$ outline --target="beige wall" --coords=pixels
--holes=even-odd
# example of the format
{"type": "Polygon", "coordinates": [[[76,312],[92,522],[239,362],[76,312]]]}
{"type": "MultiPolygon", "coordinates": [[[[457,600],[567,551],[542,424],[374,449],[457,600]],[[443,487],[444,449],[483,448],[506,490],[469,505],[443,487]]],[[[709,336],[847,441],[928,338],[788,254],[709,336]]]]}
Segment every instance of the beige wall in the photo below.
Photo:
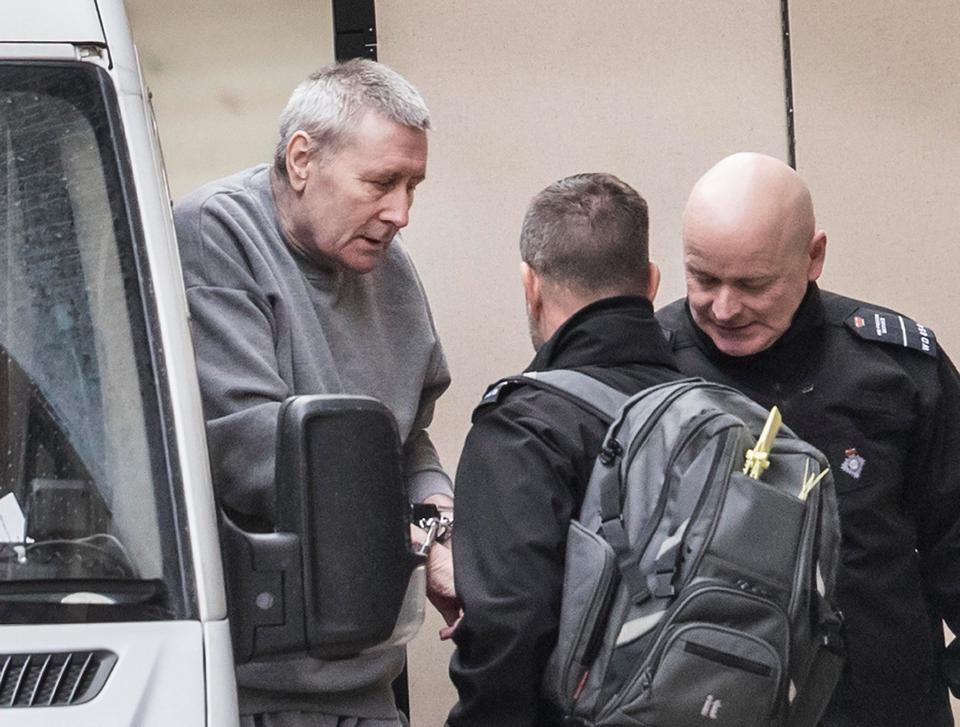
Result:
{"type": "Polygon", "coordinates": [[[124,0],[146,79],[151,90],[172,194],[175,199],[203,183],[272,158],[279,114],[295,85],[316,68],[333,61],[332,3],[313,0],[204,0],[197,2],[190,0],[124,0]]]}
{"type": "MultiPolygon", "coordinates": [[[[434,115],[428,180],[421,188],[406,239],[422,273],[446,345],[455,382],[440,404],[433,432],[448,468],[454,469],[472,407],[487,382],[523,367],[531,356],[517,274],[516,238],[526,202],[542,187],[561,176],[582,171],[611,171],[637,187],[652,205],[652,253],[664,269],[660,304],[682,295],[678,220],[686,193],[698,175],[720,157],[735,150],[754,149],[786,158],[779,4],[770,0],[641,2],[634,0],[377,0],[380,58],[409,77],[422,90],[434,115]]],[[[952,170],[960,168],[960,93],[958,85],[960,17],[954,0],[927,0],[921,12],[909,4],[853,0],[791,0],[798,167],[813,188],[819,219],[830,235],[826,286],[897,307],[934,328],[946,346],[960,356],[960,326],[950,310],[960,258],[954,251],[960,231],[956,210],[960,189],[952,170]]],[[[174,195],[270,156],[278,112],[296,81],[332,56],[329,2],[319,1],[189,0],[127,0],[157,112],[174,195]]],[[[433,617],[411,649],[414,725],[437,727],[455,697],[445,675],[450,646],[436,641],[437,617],[433,617]]]]}
{"type": "Polygon", "coordinates": [[[960,265],[960,217],[957,213],[960,192],[960,52],[960,4],[955,0],[926,0],[921,4],[840,0],[792,0],[792,15],[798,168],[813,187],[818,216],[829,237],[825,284],[854,296],[883,302],[931,326],[956,362],[960,354],[960,317],[954,314],[960,265]]]}

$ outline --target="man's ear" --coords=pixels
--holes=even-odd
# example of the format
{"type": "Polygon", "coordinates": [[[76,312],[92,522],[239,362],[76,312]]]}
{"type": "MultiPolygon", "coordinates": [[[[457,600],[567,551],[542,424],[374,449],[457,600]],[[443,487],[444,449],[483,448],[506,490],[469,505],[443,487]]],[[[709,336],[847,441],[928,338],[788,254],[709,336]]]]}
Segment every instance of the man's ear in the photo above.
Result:
{"type": "Polygon", "coordinates": [[[313,144],[309,134],[299,129],[291,136],[286,148],[286,169],[291,188],[297,192],[302,191],[306,184],[309,174],[309,166],[313,153],[313,144]]]}
{"type": "Polygon", "coordinates": [[[522,285],[523,285],[528,314],[532,320],[538,320],[542,312],[543,299],[542,296],[542,282],[540,277],[533,268],[525,262],[521,262],[520,268],[522,285]]]}
{"type": "Polygon", "coordinates": [[[827,238],[825,231],[818,229],[808,245],[809,257],[809,264],[807,278],[809,283],[817,280],[820,276],[824,267],[827,238]]]}
{"type": "Polygon", "coordinates": [[[660,269],[653,261],[648,262],[647,289],[646,298],[652,303],[654,300],[659,289],[661,277],[660,269]]]}

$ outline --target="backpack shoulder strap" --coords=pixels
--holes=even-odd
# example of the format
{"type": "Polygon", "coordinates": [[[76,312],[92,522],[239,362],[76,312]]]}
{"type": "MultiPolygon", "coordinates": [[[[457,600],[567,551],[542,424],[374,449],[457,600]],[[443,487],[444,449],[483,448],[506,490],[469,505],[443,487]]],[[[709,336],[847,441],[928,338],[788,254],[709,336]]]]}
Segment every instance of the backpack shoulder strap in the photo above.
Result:
{"type": "Polygon", "coordinates": [[[629,396],[586,374],[573,370],[557,369],[555,370],[525,372],[520,378],[535,382],[543,388],[552,390],[572,400],[583,408],[595,414],[602,420],[608,423],[614,420],[623,404],[628,400],[629,396]]]}
{"type": "Polygon", "coordinates": [[[574,403],[594,415],[608,426],[615,419],[619,410],[629,397],[625,394],[585,374],[573,370],[558,369],[546,371],[534,371],[504,378],[489,387],[474,411],[474,420],[477,413],[488,406],[496,404],[504,394],[520,386],[530,386],[552,392],[574,403]]]}
{"type": "Polygon", "coordinates": [[[826,601],[820,600],[820,615],[816,633],[817,645],[805,680],[791,706],[786,724],[787,727],[814,727],[819,724],[839,681],[846,658],[846,649],[842,633],[843,627],[842,614],[826,601]]]}

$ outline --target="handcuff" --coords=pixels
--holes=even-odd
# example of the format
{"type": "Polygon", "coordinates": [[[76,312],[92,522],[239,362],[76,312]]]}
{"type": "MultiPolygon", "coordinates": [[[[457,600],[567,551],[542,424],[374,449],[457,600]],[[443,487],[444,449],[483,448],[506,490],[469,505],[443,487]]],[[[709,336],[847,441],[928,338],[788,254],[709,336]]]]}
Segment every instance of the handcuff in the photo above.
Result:
{"type": "Polygon", "coordinates": [[[425,539],[416,550],[416,555],[426,556],[434,543],[445,544],[451,537],[453,530],[453,522],[452,511],[445,513],[436,505],[431,503],[418,503],[410,505],[410,517],[412,523],[427,532],[425,539]]]}

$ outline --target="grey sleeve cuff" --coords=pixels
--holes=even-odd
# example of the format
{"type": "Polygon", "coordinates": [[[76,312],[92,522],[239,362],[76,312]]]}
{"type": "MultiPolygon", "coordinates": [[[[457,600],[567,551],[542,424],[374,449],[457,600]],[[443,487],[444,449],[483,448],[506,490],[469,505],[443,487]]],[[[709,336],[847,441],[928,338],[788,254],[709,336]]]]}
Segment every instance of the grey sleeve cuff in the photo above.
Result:
{"type": "Polygon", "coordinates": [[[404,448],[404,472],[407,482],[408,495],[410,502],[422,502],[425,498],[435,494],[443,494],[453,498],[453,487],[450,479],[443,469],[437,452],[426,431],[420,430],[411,435],[404,448]]]}
{"type": "Polygon", "coordinates": [[[453,491],[452,484],[448,476],[442,470],[423,470],[412,474],[408,481],[408,494],[410,502],[422,502],[431,495],[440,494],[453,498],[453,491]]]}

